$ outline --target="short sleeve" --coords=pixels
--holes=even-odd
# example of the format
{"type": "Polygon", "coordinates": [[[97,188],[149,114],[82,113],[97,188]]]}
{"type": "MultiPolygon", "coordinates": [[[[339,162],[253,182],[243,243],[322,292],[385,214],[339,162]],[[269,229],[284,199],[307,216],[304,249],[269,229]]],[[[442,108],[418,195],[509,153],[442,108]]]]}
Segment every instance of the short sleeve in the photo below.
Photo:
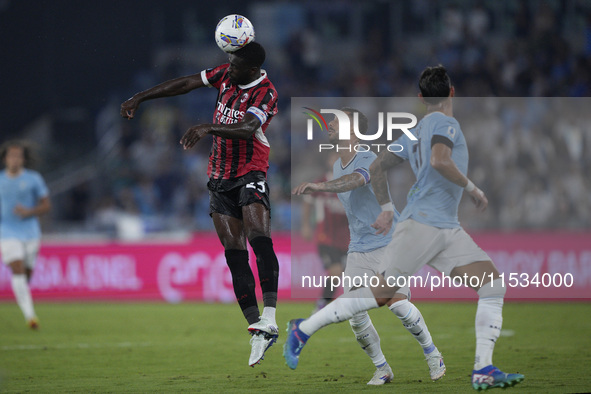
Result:
{"type": "Polygon", "coordinates": [[[220,89],[222,82],[224,76],[227,71],[229,64],[224,64],[217,67],[208,69],[201,72],[201,77],[204,84],[209,87],[213,87],[217,89],[220,89]]]}
{"type": "Polygon", "coordinates": [[[34,190],[35,188],[35,193],[37,197],[37,199],[45,198],[49,195],[49,191],[47,186],[44,180],[40,174],[36,173],[34,177],[35,183],[34,190]]]}
{"type": "Polygon", "coordinates": [[[359,159],[356,161],[354,170],[352,171],[361,174],[364,178],[366,184],[370,182],[370,172],[369,170],[371,165],[376,158],[375,154],[359,154],[359,159]]]}
{"type": "Polygon", "coordinates": [[[254,115],[258,118],[262,125],[267,122],[268,119],[277,113],[277,92],[272,86],[264,84],[262,86],[254,91],[249,104],[250,104],[246,112],[254,115]]]}
{"type": "Polygon", "coordinates": [[[443,137],[451,141],[452,148],[456,143],[459,135],[458,131],[459,129],[459,124],[453,118],[449,118],[442,122],[438,122],[437,128],[433,132],[432,137],[438,136],[439,138],[443,137]]]}
{"type": "Polygon", "coordinates": [[[388,146],[388,151],[405,160],[408,160],[409,158],[408,154],[410,145],[409,143],[411,140],[404,133],[400,137],[388,146]]]}

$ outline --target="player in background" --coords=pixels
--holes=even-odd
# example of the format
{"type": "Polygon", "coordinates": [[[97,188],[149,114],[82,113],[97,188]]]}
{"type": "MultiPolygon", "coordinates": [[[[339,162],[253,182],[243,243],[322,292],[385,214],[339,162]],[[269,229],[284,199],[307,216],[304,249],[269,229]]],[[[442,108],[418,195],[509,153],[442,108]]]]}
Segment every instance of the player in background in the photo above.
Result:
{"type": "MultiPolygon", "coordinates": [[[[347,218],[342,204],[335,193],[317,192],[303,196],[302,208],[301,233],[303,238],[307,240],[313,239],[317,246],[317,251],[327,275],[331,277],[340,277],[343,272],[350,238],[347,218]]],[[[337,289],[327,285],[322,291],[321,297],[316,301],[316,310],[322,309],[327,304],[333,300],[337,289]]],[[[329,171],[314,183],[322,183],[332,179],[332,171],[329,171]]],[[[327,156],[327,164],[332,170],[332,165],[339,156],[335,153],[327,156]]]]}
{"type": "Polygon", "coordinates": [[[259,43],[253,42],[229,55],[229,63],[194,74],[170,80],[136,94],[121,105],[121,116],[132,120],[139,105],[147,100],[184,94],[201,87],[213,87],[219,91],[212,123],[195,125],[187,130],[180,142],[187,150],[208,135],[213,135],[213,144],[209,155],[208,174],[209,178],[210,212],[218,236],[224,248],[226,261],[231,272],[236,298],[249,325],[247,330],[252,334],[249,365],[253,366],[263,359],[265,351],[277,340],[278,332],[275,318],[277,297],[279,266],[270,235],[270,211],[269,190],[266,180],[270,147],[265,132],[272,118],[277,112],[277,93],[266,72],[261,67],[265,60],[265,50],[259,43]],[[255,279],[249,264],[247,240],[255,253],[260,285],[262,289],[264,307],[261,315],[255,293],[255,279]]]}
{"type": "Polygon", "coordinates": [[[31,165],[31,150],[24,141],[11,140],[4,143],[0,149],[0,157],[6,168],[0,173],[0,250],[3,262],[10,267],[12,272],[11,285],[17,302],[23,314],[28,326],[32,329],[38,329],[39,322],[35,312],[29,284],[35,265],[40,246],[41,232],[38,217],[49,212],[51,208],[48,189],[41,175],[37,172],[26,168],[31,165]]]}
{"type": "MultiPolygon", "coordinates": [[[[371,226],[382,211],[372,189],[369,169],[376,156],[374,152],[357,152],[353,149],[341,149],[333,168],[334,180],[317,183],[303,183],[294,189],[293,194],[303,194],[319,192],[337,193],[344,207],[347,216],[351,236],[344,276],[350,278],[375,276],[383,272],[386,259],[386,246],[390,243],[393,231],[393,227],[381,235],[377,235],[371,226]]],[[[430,333],[420,311],[409,301],[410,291],[407,286],[398,290],[392,299],[388,301],[388,307],[400,320],[405,328],[412,334],[421,346],[429,367],[431,379],[435,381],[444,376],[446,369],[441,354],[434,344],[430,333]]],[[[392,380],[393,374],[380,347],[380,338],[367,312],[363,311],[349,318],[349,322],[359,344],[371,359],[377,368],[368,385],[380,385],[392,380]]],[[[353,108],[342,108],[350,119],[350,143],[352,147],[359,143],[359,138],[353,133],[354,125],[353,119],[355,112],[358,117],[359,132],[367,133],[368,121],[364,114],[353,108]]],[[[339,145],[338,118],[336,117],[327,125],[330,144],[339,145]]],[[[394,219],[399,215],[391,203],[384,209],[391,210],[394,219]]],[[[351,293],[352,289],[348,287],[345,291],[345,296],[351,293]]],[[[290,362],[288,358],[288,366],[295,368],[290,362]]]]}
{"type": "MultiPolygon", "coordinates": [[[[408,194],[406,207],[401,214],[391,242],[387,248],[388,263],[383,279],[407,277],[415,273],[426,264],[451,277],[468,278],[465,284],[472,287],[479,296],[475,322],[476,352],[471,384],[475,390],[514,386],[525,378],[522,374],[507,374],[492,365],[492,354],[502,326],[502,311],[505,289],[496,267],[486,253],[480,249],[459,224],[457,215],[459,203],[464,190],[469,194],[478,209],[484,210],[488,204],[487,196],[466,177],[468,165],[468,153],[465,139],[458,122],[453,116],[453,103],[454,89],[444,66],[426,67],[419,79],[420,98],[426,106],[428,113],[412,131],[418,140],[414,141],[404,135],[394,142],[403,146],[403,150],[395,153],[384,150],[370,167],[373,188],[378,201],[383,207],[391,204],[385,173],[387,169],[408,160],[417,179],[408,194]],[[476,286],[469,281],[475,277],[480,281],[476,286]]],[[[376,287],[351,290],[352,297],[340,297],[306,320],[291,320],[284,354],[288,362],[297,367],[300,352],[310,336],[324,326],[349,319],[355,314],[387,304],[399,288],[384,281],[376,287]]],[[[395,216],[393,210],[384,210],[372,226],[381,234],[389,233],[395,216]]]]}

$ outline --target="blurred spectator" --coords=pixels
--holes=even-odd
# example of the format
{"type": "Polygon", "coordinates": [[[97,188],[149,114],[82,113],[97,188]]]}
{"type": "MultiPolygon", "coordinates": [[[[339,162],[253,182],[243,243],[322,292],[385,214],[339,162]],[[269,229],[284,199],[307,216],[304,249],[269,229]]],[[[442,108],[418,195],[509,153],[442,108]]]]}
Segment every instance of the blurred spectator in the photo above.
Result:
{"type": "Polygon", "coordinates": [[[162,141],[157,140],[155,133],[151,130],[143,130],[140,139],[136,141],[131,145],[130,150],[131,158],[138,173],[147,176],[152,176],[157,172],[159,164],[164,157],[166,151],[171,147],[167,145],[168,140],[162,141]]]}
{"type": "Polygon", "coordinates": [[[141,216],[146,217],[154,216],[159,213],[161,209],[160,198],[161,197],[159,191],[151,177],[143,175],[132,189],[134,202],[138,209],[141,216]]]}
{"type": "Polygon", "coordinates": [[[482,1],[478,1],[470,10],[467,16],[467,30],[468,36],[478,41],[484,40],[488,33],[491,23],[489,14],[484,5],[482,1]]]}
{"type": "Polygon", "coordinates": [[[451,4],[442,11],[443,37],[444,43],[451,46],[455,46],[460,45],[464,37],[464,17],[460,8],[456,4],[451,4]]]}

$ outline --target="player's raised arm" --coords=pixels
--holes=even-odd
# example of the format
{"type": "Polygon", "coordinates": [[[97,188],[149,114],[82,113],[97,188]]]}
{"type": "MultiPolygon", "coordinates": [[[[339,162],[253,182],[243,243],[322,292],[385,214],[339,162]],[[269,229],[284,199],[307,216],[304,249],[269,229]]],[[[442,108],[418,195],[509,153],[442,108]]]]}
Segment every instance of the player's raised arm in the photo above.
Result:
{"type": "Polygon", "coordinates": [[[333,180],[319,183],[303,183],[292,190],[292,194],[298,195],[303,194],[308,194],[316,192],[343,193],[365,185],[365,179],[362,174],[355,172],[354,173],[345,175],[333,180]]]}
{"type": "Polygon", "coordinates": [[[484,193],[477,187],[464,175],[459,170],[451,157],[452,149],[444,143],[435,143],[432,147],[430,165],[449,181],[463,188],[467,192],[469,193],[474,203],[479,210],[484,211],[488,204],[488,200],[484,193]]]}
{"type": "Polygon", "coordinates": [[[398,156],[384,149],[370,167],[370,175],[372,182],[372,186],[378,202],[382,208],[382,211],[372,226],[377,230],[375,234],[387,234],[392,226],[394,215],[394,208],[388,191],[387,170],[405,161],[398,156]]]}
{"type": "Polygon", "coordinates": [[[137,109],[142,102],[153,99],[164,97],[168,97],[185,94],[195,89],[205,86],[200,74],[195,74],[169,80],[141,92],[137,93],[122,104],[120,113],[122,117],[129,119],[133,118],[137,109]]]}
{"type": "Polygon", "coordinates": [[[319,183],[317,190],[322,192],[341,193],[350,191],[366,184],[365,179],[362,174],[355,172],[351,174],[344,175],[336,179],[324,182],[319,183]]]}

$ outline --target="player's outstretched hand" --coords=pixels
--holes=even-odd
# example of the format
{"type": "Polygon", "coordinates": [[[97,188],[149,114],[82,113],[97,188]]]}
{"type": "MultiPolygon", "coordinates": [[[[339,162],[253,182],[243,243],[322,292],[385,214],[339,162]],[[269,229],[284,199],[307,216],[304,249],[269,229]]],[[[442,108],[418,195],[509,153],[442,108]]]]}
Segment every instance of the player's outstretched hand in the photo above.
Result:
{"type": "Polygon", "coordinates": [[[470,195],[473,202],[478,210],[482,211],[486,210],[486,209],[488,205],[488,200],[483,191],[481,190],[477,187],[476,187],[468,194],[470,195]]]}
{"type": "Polygon", "coordinates": [[[121,108],[120,113],[122,117],[129,119],[133,119],[135,112],[139,106],[139,102],[135,99],[132,97],[121,104],[121,108]]]}
{"type": "Polygon", "coordinates": [[[190,127],[185,133],[181,139],[179,144],[182,144],[184,149],[188,149],[192,147],[208,133],[210,129],[210,125],[202,124],[203,125],[198,125],[190,127]]]}
{"type": "Polygon", "coordinates": [[[317,191],[319,186],[315,183],[311,183],[307,182],[301,184],[292,190],[292,194],[297,195],[305,194],[309,194],[317,191]]]}
{"type": "Polygon", "coordinates": [[[391,228],[393,223],[394,213],[393,211],[382,211],[379,215],[374,223],[371,227],[377,230],[375,234],[380,234],[387,235],[391,228]]]}

